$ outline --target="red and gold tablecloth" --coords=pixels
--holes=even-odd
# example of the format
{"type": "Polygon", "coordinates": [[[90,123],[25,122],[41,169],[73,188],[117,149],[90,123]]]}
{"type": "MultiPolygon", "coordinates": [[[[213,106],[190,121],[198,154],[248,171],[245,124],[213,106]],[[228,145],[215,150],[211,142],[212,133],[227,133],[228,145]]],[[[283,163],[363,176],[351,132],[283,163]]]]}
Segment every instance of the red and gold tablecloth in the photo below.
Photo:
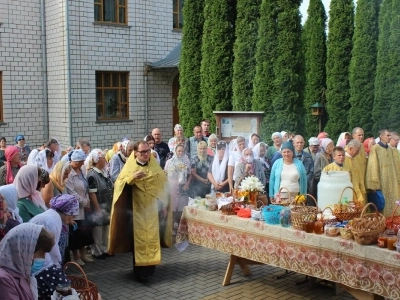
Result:
{"type": "Polygon", "coordinates": [[[213,212],[190,207],[185,207],[176,240],[177,244],[187,239],[191,243],[221,251],[233,255],[270,265],[343,284],[356,289],[360,289],[371,293],[395,299],[400,299],[400,253],[380,248],[374,245],[368,246],[362,246],[353,241],[344,240],[339,237],[334,238],[323,235],[310,234],[290,228],[284,228],[279,225],[269,225],[261,221],[256,221],[235,216],[227,216],[217,212],[213,212]]]}

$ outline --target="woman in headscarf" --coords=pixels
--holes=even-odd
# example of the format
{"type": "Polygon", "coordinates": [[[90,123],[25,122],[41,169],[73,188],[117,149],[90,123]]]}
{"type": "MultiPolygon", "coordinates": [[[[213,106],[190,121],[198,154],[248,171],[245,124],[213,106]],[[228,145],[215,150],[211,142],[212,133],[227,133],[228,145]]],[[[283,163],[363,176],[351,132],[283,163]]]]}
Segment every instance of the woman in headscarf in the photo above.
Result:
{"type": "Polygon", "coordinates": [[[5,153],[6,162],[4,166],[0,167],[0,186],[8,184],[12,184],[16,175],[22,166],[20,156],[20,152],[18,148],[14,146],[10,146],[6,148],[5,153]]]}
{"type": "Polygon", "coordinates": [[[3,166],[5,164],[6,160],[5,156],[6,144],[6,138],[4,137],[0,137],[0,166],[3,166]]]}
{"type": "Polygon", "coordinates": [[[252,148],[251,149],[255,147],[260,141],[260,136],[256,133],[252,133],[249,139],[248,146],[248,148],[252,148]]]}
{"type": "Polygon", "coordinates": [[[69,237],[69,248],[72,250],[74,263],[75,262],[80,265],[84,265],[87,262],[92,262],[93,260],[85,255],[85,251],[84,247],[92,244],[93,242],[92,230],[93,226],[87,222],[85,224],[85,209],[90,209],[90,206],[88,192],[88,183],[84,174],[83,173],[81,168],[84,164],[86,157],[84,150],[78,149],[68,154],[69,156],[70,164],[72,169],[65,183],[67,189],[67,193],[74,196],[79,201],[79,213],[74,219],[79,229],[72,231],[69,237]]]}
{"type": "Polygon", "coordinates": [[[242,177],[252,176],[256,176],[265,187],[266,180],[263,168],[261,162],[257,160],[254,160],[253,153],[252,149],[246,147],[242,152],[242,156],[238,163],[236,164],[235,169],[235,177],[236,179],[235,186],[236,190],[240,185],[242,177]]]}
{"type": "Polygon", "coordinates": [[[289,193],[285,190],[280,193],[285,196],[281,198],[286,198],[295,197],[299,193],[303,195],[307,193],[307,180],[306,171],[301,161],[294,157],[295,151],[292,142],[288,141],[288,142],[283,143],[281,148],[282,158],[280,158],[273,164],[270,177],[269,194],[271,201],[274,201],[281,188],[284,187],[289,191],[290,195],[286,195],[289,193]]]}
{"type": "Polygon", "coordinates": [[[229,192],[229,188],[228,171],[228,165],[227,167],[229,156],[229,151],[225,142],[220,140],[217,144],[217,153],[214,157],[211,169],[208,170],[208,178],[212,185],[212,190],[215,192],[220,192],[222,193],[229,192]]]}
{"type": "Polygon", "coordinates": [[[277,132],[276,132],[272,134],[271,138],[273,142],[273,146],[268,148],[268,150],[266,156],[269,161],[271,161],[272,158],[276,152],[280,151],[280,148],[282,144],[282,138],[281,133],[277,132]]]}
{"type": "Polygon", "coordinates": [[[174,230],[176,230],[180,221],[181,216],[183,209],[188,204],[188,200],[187,191],[189,190],[191,179],[191,175],[190,162],[185,154],[183,145],[179,144],[175,147],[173,157],[167,161],[164,169],[167,174],[170,190],[172,206],[173,218],[174,230]]]}
{"type": "Polygon", "coordinates": [[[323,169],[328,165],[333,162],[333,154],[334,144],[332,140],[328,138],[324,138],[321,142],[320,152],[316,154],[316,156],[314,162],[314,177],[312,189],[312,193],[315,198],[317,195],[317,188],[321,175],[323,169]]]}
{"type": "Polygon", "coordinates": [[[106,164],[105,153],[100,149],[93,149],[89,154],[85,162],[88,171],[87,173],[87,177],[89,188],[90,211],[87,215],[87,218],[92,219],[92,222],[97,225],[92,230],[94,242],[91,246],[92,256],[99,259],[103,259],[107,257],[108,240],[111,206],[113,194],[113,183],[104,170],[106,164]]]}
{"type": "Polygon", "coordinates": [[[236,163],[240,160],[242,156],[242,152],[245,148],[246,146],[246,142],[244,137],[238,136],[237,139],[233,140],[229,145],[229,149],[228,170],[228,176],[230,192],[233,193],[235,180],[240,179],[235,177],[235,173],[234,172],[236,165],[236,163]]]}
{"type": "Polygon", "coordinates": [[[207,154],[207,146],[206,142],[202,141],[197,144],[197,156],[192,159],[191,164],[191,171],[192,177],[190,189],[190,192],[193,197],[198,196],[204,198],[206,194],[210,192],[211,185],[207,177],[209,168],[211,168],[213,157],[207,154]]]}
{"type": "Polygon", "coordinates": [[[25,139],[23,135],[17,135],[15,138],[15,145],[19,151],[20,152],[20,156],[21,164],[24,165],[27,163],[27,160],[31,151],[28,145],[25,144],[25,139]]]}
{"type": "Polygon", "coordinates": [[[207,153],[208,155],[213,156],[216,154],[217,149],[216,147],[218,140],[217,136],[215,134],[211,134],[208,138],[207,143],[208,144],[207,153]]]}
{"type": "Polygon", "coordinates": [[[259,142],[253,149],[253,153],[254,159],[256,159],[260,161],[262,165],[264,172],[266,180],[265,189],[266,193],[269,193],[269,181],[271,169],[271,165],[266,158],[266,154],[269,146],[262,142],[259,142]]]}
{"type": "Polygon", "coordinates": [[[37,190],[41,188],[41,177],[43,173],[42,169],[32,165],[28,165],[21,168],[14,180],[14,184],[17,190],[18,198],[19,199],[17,204],[19,209],[19,213],[24,222],[28,222],[32,218],[37,215],[45,211],[47,208],[44,201],[41,196],[41,193],[37,190]]]}
{"type": "Polygon", "coordinates": [[[37,165],[42,168],[50,174],[53,168],[53,164],[55,155],[54,154],[51,150],[47,149],[44,149],[38,153],[37,160],[37,165]]]}
{"type": "Polygon", "coordinates": [[[281,131],[280,133],[282,140],[282,144],[288,141],[289,139],[289,133],[285,131],[281,131]]]}
{"type": "Polygon", "coordinates": [[[339,146],[344,148],[352,138],[351,134],[348,132],[342,132],[339,137],[337,141],[336,146],[339,146]]]}
{"type": "Polygon", "coordinates": [[[55,288],[59,284],[64,284],[69,282],[61,267],[63,254],[65,250],[65,241],[67,238],[65,231],[62,230],[63,226],[71,223],[74,215],[77,215],[79,211],[79,204],[75,197],[67,194],[65,195],[60,195],[52,199],[52,207],[45,212],[36,216],[30,220],[30,223],[41,225],[47,230],[54,235],[55,243],[50,252],[45,255],[45,262],[42,268],[33,274],[37,280],[39,299],[49,299],[53,293],[55,288]],[[63,249],[60,248],[61,235],[63,240],[62,245],[63,249]]]}
{"type": "Polygon", "coordinates": [[[36,278],[32,275],[43,267],[45,260],[45,253],[50,252],[54,244],[54,236],[41,226],[34,224],[20,224],[9,231],[5,237],[0,243],[0,294],[2,299],[13,300],[34,300],[38,299],[38,291],[36,278]]]}
{"type": "Polygon", "coordinates": [[[19,222],[11,218],[11,214],[8,210],[8,206],[6,201],[2,195],[0,193],[0,241],[2,240],[8,231],[20,224],[19,222]]]}
{"type": "Polygon", "coordinates": [[[171,152],[175,150],[176,145],[178,144],[177,139],[179,137],[183,138],[184,140],[184,132],[183,128],[180,124],[176,124],[174,128],[174,137],[170,138],[168,142],[168,145],[171,152]]]}
{"type": "Polygon", "coordinates": [[[121,149],[111,158],[110,165],[110,176],[112,181],[115,182],[117,178],[125,164],[127,160],[133,151],[134,142],[129,140],[122,142],[121,147],[121,149]]]}
{"type": "Polygon", "coordinates": [[[375,139],[372,137],[365,139],[363,143],[364,148],[366,153],[366,157],[368,158],[370,152],[373,146],[374,145],[376,144],[375,139]]]}
{"type": "Polygon", "coordinates": [[[7,203],[8,210],[10,214],[10,218],[18,222],[19,223],[23,223],[23,221],[19,214],[19,209],[17,205],[18,200],[18,196],[17,191],[14,185],[10,183],[10,185],[1,186],[0,189],[0,193],[3,197],[7,203]]]}
{"type": "Polygon", "coordinates": [[[58,195],[68,193],[65,185],[65,181],[68,177],[71,170],[72,169],[70,163],[66,161],[58,161],[54,167],[49,176],[50,182],[43,187],[41,191],[43,200],[45,201],[47,207],[50,207],[49,203],[52,198],[58,195]]]}

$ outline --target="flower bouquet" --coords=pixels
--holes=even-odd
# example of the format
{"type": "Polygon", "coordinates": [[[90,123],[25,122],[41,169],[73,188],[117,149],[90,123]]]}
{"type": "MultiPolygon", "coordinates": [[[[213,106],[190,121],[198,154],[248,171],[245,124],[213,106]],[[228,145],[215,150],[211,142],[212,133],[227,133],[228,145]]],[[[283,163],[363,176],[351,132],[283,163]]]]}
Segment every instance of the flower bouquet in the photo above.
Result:
{"type": "Polygon", "coordinates": [[[251,176],[244,178],[241,182],[239,186],[240,192],[239,190],[239,194],[243,194],[244,200],[253,205],[256,206],[256,204],[259,192],[263,192],[264,190],[264,186],[258,178],[254,176],[251,176]]]}

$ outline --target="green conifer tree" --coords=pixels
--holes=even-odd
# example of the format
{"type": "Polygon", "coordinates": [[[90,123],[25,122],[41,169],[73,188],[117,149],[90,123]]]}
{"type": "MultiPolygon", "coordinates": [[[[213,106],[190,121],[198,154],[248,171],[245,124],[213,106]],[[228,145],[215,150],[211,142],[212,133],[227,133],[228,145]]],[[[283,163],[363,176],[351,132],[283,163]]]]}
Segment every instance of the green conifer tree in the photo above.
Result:
{"type": "Polygon", "coordinates": [[[375,92],[374,103],[372,112],[373,128],[373,133],[376,137],[380,129],[389,128],[390,123],[388,117],[391,95],[391,88],[390,90],[391,80],[389,73],[391,68],[389,40],[390,40],[392,13],[392,4],[395,3],[391,0],[384,0],[381,6],[379,14],[379,33],[378,44],[377,65],[375,83],[375,92]]]}
{"type": "Polygon", "coordinates": [[[376,73],[377,47],[378,37],[378,22],[379,6],[380,0],[358,0],[357,5],[355,19],[355,27],[353,39],[353,46],[352,55],[349,72],[350,76],[350,101],[351,107],[349,111],[349,129],[359,126],[363,128],[366,135],[372,135],[372,109],[374,101],[374,97],[375,89],[374,85],[376,73]]]}
{"type": "Polygon", "coordinates": [[[215,117],[212,111],[222,111],[231,110],[232,106],[232,75],[233,53],[234,29],[234,24],[231,22],[232,18],[232,9],[226,0],[205,0],[202,50],[201,73],[201,78],[202,105],[203,117],[211,121],[211,129],[215,128],[215,117]]]}
{"type": "Polygon", "coordinates": [[[304,25],[302,35],[304,59],[305,63],[305,91],[304,108],[306,112],[305,117],[305,132],[307,137],[317,136],[319,131],[319,126],[318,117],[311,115],[308,111],[313,104],[321,101],[322,90],[326,87],[326,22],[327,18],[324,6],[321,0],[310,0],[308,11],[308,17],[304,25]]]}
{"type": "Polygon", "coordinates": [[[354,29],[354,5],[353,0],[332,0],[330,4],[330,13],[327,49],[327,62],[326,66],[327,80],[326,106],[329,119],[324,131],[328,132],[331,137],[335,138],[349,127],[348,122],[348,112],[350,108],[349,97],[350,99],[349,70],[352,48],[352,41],[354,29]]]}
{"type": "Polygon", "coordinates": [[[258,23],[261,0],[237,0],[237,16],[235,30],[235,34],[236,38],[234,44],[233,84],[233,110],[240,111],[246,111],[251,110],[251,101],[253,93],[253,82],[255,74],[256,64],[255,56],[258,30],[258,23]]]}
{"type": "Polygon", "coordinates": [[[178,99],[179,116],[181,125],[183,126],[186,136],[191,136],[193,127],[199,124],[202,118],[201,105],[200,73],[201,57],[201,50],[204,18],[203,14],[204,6],[204,0],[185,0],[185,4],[183,8],[183,14],[184,24],[182,32],[182,45],[179,69],[179,75],[180,87],[178,99]]]}

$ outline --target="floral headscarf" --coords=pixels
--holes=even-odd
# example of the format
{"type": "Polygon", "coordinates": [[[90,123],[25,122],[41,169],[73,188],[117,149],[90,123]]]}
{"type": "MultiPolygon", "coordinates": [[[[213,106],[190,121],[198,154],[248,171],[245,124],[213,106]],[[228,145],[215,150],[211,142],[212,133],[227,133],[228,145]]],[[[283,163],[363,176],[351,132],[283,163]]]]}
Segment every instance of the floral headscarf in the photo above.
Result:
{"type": "MultiPolygon", "coordinates": [[[[8,146],[5,151],[6,165],[6,184],[10,184],[13,183],[14,179],[14,178],[11,167],[11,161],[14,157],[16,154],[20,153],[20,150],[15,146],[8,146]]],[[[19,166],[20,167],[21,167],[20,163],[19,166]]]]}
{"type": "Polygon", "coordinates": [[[14,185],[12,184],[8,184],[10,185],[1,186],[0,189],[0,193],[3,197],[7,203],[8,209],[13,219],[19,222],[19,223],[23,223],[23,221],[19,214],[19,209],[17,205],[18,198],[17,191],[14,185]]]}
{"type": "Polygon", "coordinates": [[[60,211],[65,214],[70,216],[74,216],[79,214],[79,203],[75,196],[67,194],[60,194],[50,200],[50,207],[53,209],[60,211]]]}
{"type": "Polygon", "coordinates": [[[31,199],[33,203],[37,206],[42,208],[43,210],[47,210],[44,200],[42,198],[41,193],[36,190],[38,183],[38,167],[31,165],[26,165],[20,169],[15,178],[14,183],[17,190],[18,197],[19,199],[24,198],[31,199]]]}
{"type": "Polygon", "coordinates": [[[38,297],[37,283],[35,277],[31,275],[31,267],[34,254],[39,235],[43,227],[39,225],[27,223],[23,223],[11,229],[0,243],[0,267],[4,267],[22,275],[30,284],[30,287],[35,300],[38,297]]]}
{"type": "Polygon", "coordinates": [[[370,153],[372,146],[372,144],[370,147],[371,142],[375,140],[373,137],[372,137],[365,139],[363,143],[364,149],[365,147],[365,151],[368,155],[370,153]]]}
{"type": "Polygon", "coordinates": [[[63,177],[65,173],[68,169],[71,169],[70,163],[66,161],[60,161],[55,164],[55,165],[49,176],[52,182],[60,192],[64,190],[64,182],[63,177]]]}

